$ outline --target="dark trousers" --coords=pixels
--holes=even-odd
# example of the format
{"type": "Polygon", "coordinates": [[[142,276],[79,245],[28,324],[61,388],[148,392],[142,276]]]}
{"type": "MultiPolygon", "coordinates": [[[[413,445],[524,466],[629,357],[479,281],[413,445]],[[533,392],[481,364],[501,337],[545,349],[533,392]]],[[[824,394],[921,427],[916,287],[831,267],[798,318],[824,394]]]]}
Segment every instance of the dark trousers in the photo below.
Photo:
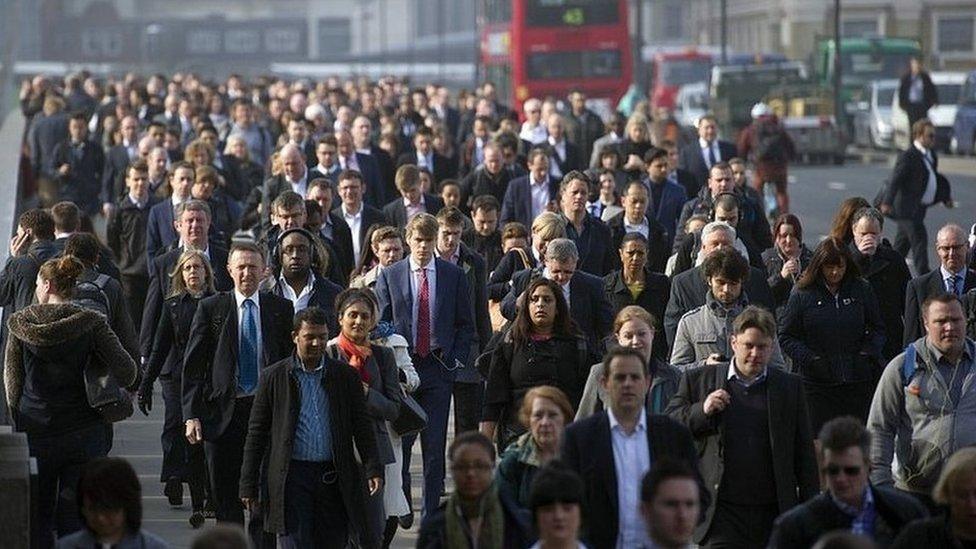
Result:
{"type": "Polygon", "coordinates": [[[478,430],[481,417],[484,394],[484,384],[480,382],[471,383],[463,382],[455,382],[453,386],[454,418],[454,430],[455,436],[463,432],[478,430]]]}
{"type": "Polygon", "coordinates": [[[174,478],[189,484],[193,509],[198,510],[203,508],[205,495],[207,475],[203,448],[200,444],[190,446],[184,435],[185,431],[182,415],[181,390],[181,379],[177,377],[160,377],[164,405],[164,422],[161,440],[163,456],[160,479],[162,483],[174,478]]]}
{"type": "Polygon", "coordinates": [[[331,462],[314,462],[291,460],[286,481],[284,506],[287,537],[283,539],[283,546],[296,549],[312,548],[316,549],[345,548],[349,538],[348,517],[339,484],[337,472],[331,462]]]}
{"type": "Polygon", "coordinates": [[[149,283],[149,279],[148,275],[132,275],[122,274],[120,282],[122,287],[127,309],[134,326],[135,333],[140,334],[142,314],[145,307],[149,283]]]}
{"type": "Polygon", "coordinates": [[[911,133],[911,129],[915,122],[923,118],[927,117],[929,109],[922,103],[908,103],[906,112],[909,122],[909,133],[911,133]]]}
{"type": "Polygon", "coordinates": [[[254,398],[245,397],[236,399],[232,418],[226,429],[216,440],[205,442],[206,453],[211,483],[211,492],[215,505],[215,514],[218,522],[232,522],[244,526],[244,509],[239,497],[239,485],[243,456],[243,450],[251,406],[254,398]]]}
{"type": "MultiPolygon", "coordinates": [[[[432,355],[423,358],[413,355],[413,362],[421,381],[420,386],[412,395],[428,415],[428,425],[420,434],[423,463],[423,475],[424,483],[422,516],[433,512],[438,508],[445,481],[446,463],[445,446],[453,383],[453,372],[449,371],[432,355]]],[[[410,467],[412,447],[418,435],[403,436],[403,486],[409,502],[410,498],[410,467]]]]}
{"type": "Polygon", "coordinates": [[[920,205],[917,216],[912,219],[895,219],[897,230],[893,248],[907,258],[910,250],[917,277],[929,272],[929,267],[927,247],[928,240],[927,231],[924,223],[925,207],[920,205]]]}
{"type": "Polygon", "coordinates": [[[104,423],[97,423],[57,435],[39,436],[28,434],[29,455],[36,459],[38,472],[37,522],[32,531],[32,547],[44,549],[54,546],[55,537],[61,537],[81,529],[83,525],[79,515],[76,491],[82,469],[92,459],[106,456],[109,450],[109,431],[104,423]]]}
{"type": "Polygon", "coordinates": [[[716,507],[710,527],[701,546],[710,549],[748,549],[766,546],[772,531],[774,521],[779,514],[778,504],[760,505],[748,505],[720,500],[716,502],[716,507]]]}

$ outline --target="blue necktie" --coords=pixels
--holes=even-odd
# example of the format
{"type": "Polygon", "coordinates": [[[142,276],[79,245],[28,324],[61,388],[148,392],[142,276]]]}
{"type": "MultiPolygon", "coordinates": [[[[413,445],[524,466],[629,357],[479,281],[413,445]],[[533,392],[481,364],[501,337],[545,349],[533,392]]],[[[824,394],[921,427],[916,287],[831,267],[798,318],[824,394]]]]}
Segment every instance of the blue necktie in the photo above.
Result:
{"type": "Polygon", "coordinates": [[[254,312],[255,304],[251,299],[245,299],[244,304],[244,310],[239,357],[239,387],[245,393],[252,393],[256,387],[258,376],[258,333],[257,323],[254,312]]]}
{"type": "Polygon", "coordinates": [[[961,278],[958,274],[947,278],[947,290],[952,293],[958,296],[962,293],[958,290],[960,290],[959,285],[961,278]]]}

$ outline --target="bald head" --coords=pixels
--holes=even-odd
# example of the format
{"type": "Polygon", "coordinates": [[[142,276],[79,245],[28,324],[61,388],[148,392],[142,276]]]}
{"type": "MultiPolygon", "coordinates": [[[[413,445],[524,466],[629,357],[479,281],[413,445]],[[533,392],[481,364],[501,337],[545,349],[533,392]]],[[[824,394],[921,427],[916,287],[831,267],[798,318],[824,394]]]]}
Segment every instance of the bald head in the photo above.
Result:
{"type": "Polygon", "coordinates": [[[958,273],[965,267],[968,248],[967,236],[965,232],[959,225],[953,224],[947,224],[938,230],[936,241],[936,251],[942,265],[946,270],[952,273],[958,273]]]}
{"type": "Polygon", "coordinates": [[[301,150],[296,144],[290,142],[280,149],[279,157],[282,164],[283,173],[288,180],[294,182],[300,181],[305,176],[305,160],[301,150]]]}

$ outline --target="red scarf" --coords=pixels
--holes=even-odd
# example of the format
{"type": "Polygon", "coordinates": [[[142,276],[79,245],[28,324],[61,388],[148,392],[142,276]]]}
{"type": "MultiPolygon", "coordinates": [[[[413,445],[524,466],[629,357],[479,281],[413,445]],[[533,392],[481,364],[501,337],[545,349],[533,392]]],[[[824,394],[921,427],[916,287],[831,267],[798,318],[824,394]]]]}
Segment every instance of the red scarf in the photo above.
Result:
{"type": "Polygon", "coordinates": [[[372,353],[370,345],[361,346],[346,337],[344,334],[340,333],[337,344],[339,348],[348,358],[348,363],[357,370],[363,383],[370,384],[370,377],[366,365],[372,353]]]}

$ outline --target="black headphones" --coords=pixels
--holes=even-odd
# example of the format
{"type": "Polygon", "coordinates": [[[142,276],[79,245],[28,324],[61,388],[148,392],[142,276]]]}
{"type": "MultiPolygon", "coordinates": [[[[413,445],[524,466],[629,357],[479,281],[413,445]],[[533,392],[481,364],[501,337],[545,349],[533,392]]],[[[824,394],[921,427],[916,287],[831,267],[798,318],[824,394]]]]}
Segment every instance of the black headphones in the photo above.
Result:
{"type": "Polygon", "coordinates": [[[311,261],[311,265],[312,270],[318,272],[320,266],[319,247],[319,243],[312,233],[305,229],[300,227],[294,227],[281,232],[276,239],[274,256],[279,266],[281,265],[282,244],[284,239],[289,235],[297,233],[302,235],[308,239],[310,245],[311,261]]]}

